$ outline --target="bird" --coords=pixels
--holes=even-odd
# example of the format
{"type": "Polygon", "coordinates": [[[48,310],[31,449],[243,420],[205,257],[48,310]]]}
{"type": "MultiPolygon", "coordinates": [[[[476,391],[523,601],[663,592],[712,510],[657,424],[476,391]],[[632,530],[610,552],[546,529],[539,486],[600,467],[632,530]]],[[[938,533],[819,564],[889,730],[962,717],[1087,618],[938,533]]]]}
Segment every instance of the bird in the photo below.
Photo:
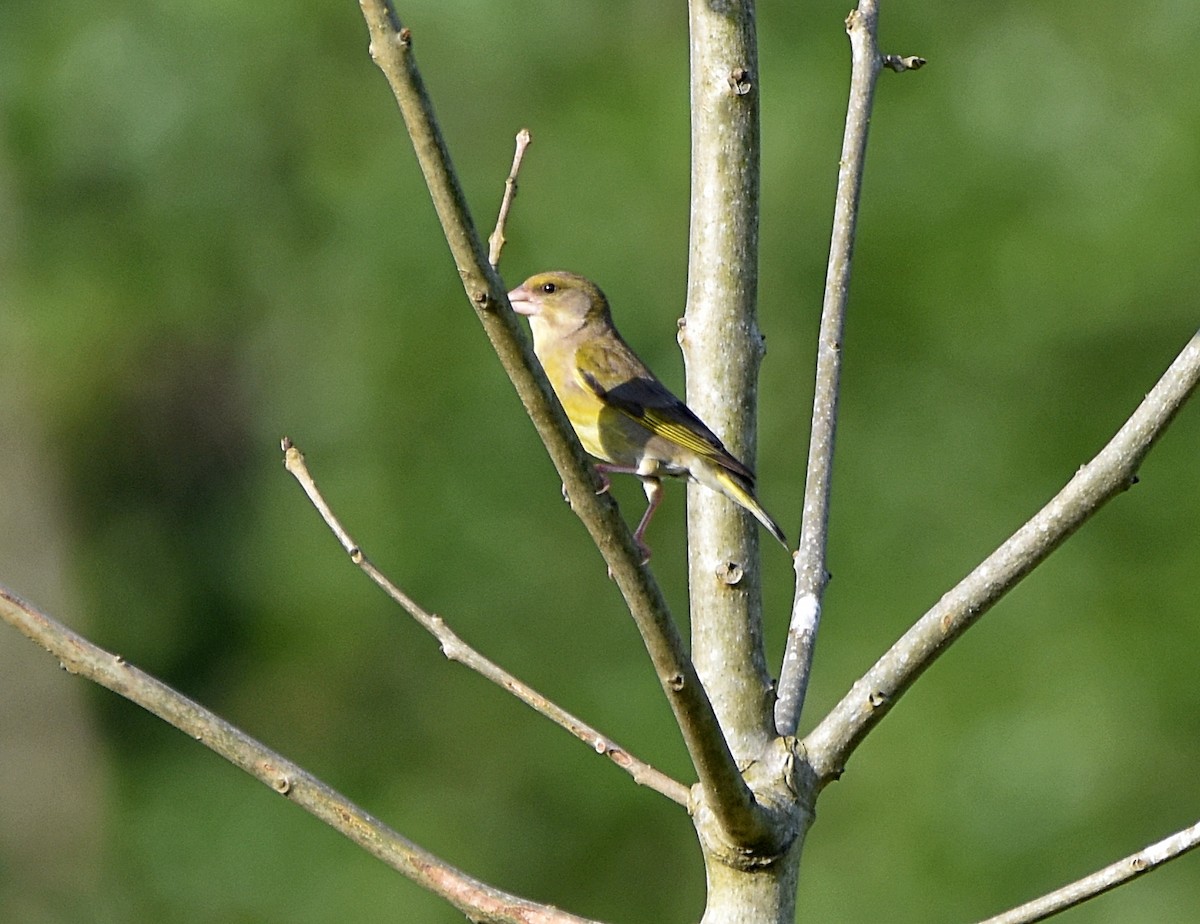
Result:
{"type": "Polygon", "coordinates": [[[632,537],[647,562],[651,555],[644,534],[662,498],[661,478],[665,476],[685,477],[719,493],[746,509],[787,549],[789,544],[781,528],[755,497],[755,473],[728,451],[712,430],[655,376],[615,329],[607,299],[597,285],[585,277],[563,270],[538,273],[507,294],[514,311],[528,318],[536,356],[586,452],[602,461],[596,465],[602,484],[599,494],[609,489],[608,473],[632,474],[640,478],[649,504],[632,537]]]}

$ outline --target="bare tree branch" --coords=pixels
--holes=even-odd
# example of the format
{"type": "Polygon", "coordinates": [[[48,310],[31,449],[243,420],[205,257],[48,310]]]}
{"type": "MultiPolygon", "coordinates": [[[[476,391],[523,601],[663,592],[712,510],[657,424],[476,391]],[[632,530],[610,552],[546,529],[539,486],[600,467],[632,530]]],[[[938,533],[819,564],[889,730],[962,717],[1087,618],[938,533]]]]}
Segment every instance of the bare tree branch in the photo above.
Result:
{"type": "Polygon", "coordinates": [[[505,184],[505,191],[493,233],[489,237],[489,262],[493,269],[498,269],[501,253],[506,242],[505,231],[508,215],[517,191],[517,179],[526,149],[531,141],[530,131],[523,128],[516,134],[514,158],[510,172],[505,184]]]}
{"type": "MultiPolygon", "coordinates": [[[[801,533],[795,560],[796,581],[793,607],[774,711],[776,733],[783,735],[795,735],[805,699],[828,576],[826,564],[830,491],[837,422],[843,332],[868,135],[876,81],[885,61],[878,48],[877,31],[878,14],[874,0],[864,0],[845,20],[852,51],[852,73],[818,343],[813,410],[801,533]]],[[[923,59],[909,58],[911,70],[921,66],[923,59]]]]}
{"type": "Polygon", "coordinates": [[[679,726],[704,791],[718,795],[720,821],[729,831],[762,833],[761,813],[742,777],[658,585],[646,567],[611,497],[598,493],[600,483],[507,304],[506,290],[487,260],[472,223],[412,53],[412,34],[400,23],[388,0],[359,0],[371,37],[371,54],[393,89],[466,292],[504,369],[514,385],[559,474],[573,510],[577,513],[600,551],[633,616],[679,726]]]}
{"type": "Polygon", "coordinates": [[[372,581],[401,606],[424,628],[438,640],[443,653],[449,660],[456,661],[510,692],[520,700],[625,770],[640,784],[653,789],[686,808],[689,802],[689,788],[633,756],[617,743],[546,698],[465,643],[441,618],[424,610],[378,570],[341,524],[318,489],[298,448],[285,438],[283,444],[286,468],[296,479],[351,559],[372,581]]]}
{"type": "Polygon", "coordinates": [[[585,919],[501,891],[471,877],[403,837],[306,771],[172,688],[84,638],[0,586],[0,617],[59,659],[63,669],[108,688],[174,726],[279,793],[406,877],[454,905],[475,921],[497,924],[595,924],[585,919]]]}
{"type": "Polygon", "coordinates": [[[1062,888],[996,916],[986,919],[978,924],[1029,924],[1046,919],[1140,876],[1200,846],[1200,822],[1193,825],[1062,888]]]}
{"type": "MultiPolygon", "coordinates": [[[[757,378],[765,348],[756,319],[760,196],[760,78],[753,2],[713,4],[707,0],[690,0],[689,7],[691,146],[691,188],[687,309],[678,335],[687,368],[687,403],[722,439],[735,455],[753,469],[757,428],[757,378]]],[[[757,759],[773,736],[769,710],[771,683],[762,642],[762,603],[758,524],[724,496],[693,485],[688,498],[689,575],[692,651],[701,677],[717,705],[726,734],[740,762],[757,759]]]]}
{"type": "Polygon", "coordinates": [[[947,594],[878,660],[803,742],[820,786],[839,776],[850,754],[914,681],[957,638],[1108,501],[1134,484],[1140,463],[1200,381],[1200,332],[1196,333],[1137,409],[1098,455],[1079,470],[1058,495],[947,594]]]}
{"type": "MultiPolygon", "coordinates": [[[[688,496],[688,570],[693,658],[720,716],[721,725],[757,799],[757,813],[742,812],[739,804],[721,804],[741,793],[705,790],[692,815],[703,846],[708,888],[703,924],[722,924],[740,920],[789,921],[794,918],[796,880],[805,821],[795,790],[793,744],[776,739],[769,709],[773,694],[764,650],[758,525],[725,498],[694,486],[688,496]],[[723,820],[736,808],[743,821],[735,830],[723,820]]],[[[678,336],[687,369],[687,404],[716,431],[735,454],[753,468],[757,428],[757,380],[765,345],[756,320],[760,197],[760,80],[754,3],[750,0],[723,3],[689,0],[691,179],[687,306],[678,336]]]]}

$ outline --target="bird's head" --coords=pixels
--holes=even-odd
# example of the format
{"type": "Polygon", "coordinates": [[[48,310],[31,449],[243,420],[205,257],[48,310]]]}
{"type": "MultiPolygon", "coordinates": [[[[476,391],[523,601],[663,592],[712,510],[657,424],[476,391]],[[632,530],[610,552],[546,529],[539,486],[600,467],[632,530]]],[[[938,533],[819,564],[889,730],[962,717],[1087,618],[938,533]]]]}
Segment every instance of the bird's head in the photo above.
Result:
{"type": "Polygon", "coordinates": [[[584,277],[569,272],[553,271],[536,274],[507,294],[516,313],[530,317],[536,336],[538,327],[561,336],[576,330],[593,321],[608,322],[609,308],[605,296],[595,284],[584,277]]]}

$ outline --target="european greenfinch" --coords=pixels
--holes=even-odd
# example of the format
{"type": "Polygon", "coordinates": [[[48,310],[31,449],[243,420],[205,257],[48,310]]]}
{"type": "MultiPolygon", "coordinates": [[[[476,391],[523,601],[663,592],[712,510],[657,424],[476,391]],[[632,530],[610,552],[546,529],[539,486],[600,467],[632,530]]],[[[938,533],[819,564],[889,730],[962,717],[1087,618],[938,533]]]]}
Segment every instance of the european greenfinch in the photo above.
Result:
{"type": "Polygon", "coordinates": [[[596,465],[603,481],[602,492],[608,488],[607,472],[635,474],[642,482],[649,504],[633,535],[647,561],[650,554],[644,539],[646,529],[661,500],[661,476],[684,476],[722,494],[750,512],[787,549],[783,531],[754,496],[754,473],[727,450],[715,434],[648,369],[615,329],[606,297],[594,283],[579,275],[556,271],[534,275],[507,295],[515,311],[529,318],[536,354],[585,451],[604,461],[596,465]]]}

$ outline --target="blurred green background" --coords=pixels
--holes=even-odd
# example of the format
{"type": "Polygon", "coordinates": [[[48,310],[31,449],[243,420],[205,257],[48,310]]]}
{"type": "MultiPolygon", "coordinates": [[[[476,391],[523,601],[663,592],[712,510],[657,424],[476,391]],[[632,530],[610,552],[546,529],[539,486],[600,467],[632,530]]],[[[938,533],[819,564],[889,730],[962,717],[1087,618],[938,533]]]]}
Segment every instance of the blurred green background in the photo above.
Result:
{"type": "MultiPolygon", "coordinates": [[[[632,924],[695,921],[703,908],[703,870],[684,814],[439,653],[435,645],[351,567],[281,464],[279,437],[292,436],[354,536],[397,582],[481,649],[657,766],[691,782],[682,747],[636,634],[466,303],[386,83],[371,62],[357,4],[103,1],[86,9],[8,1],[0,34],[0,580],[114,651],[167,680],[306,767],[427,848],[495,885],[590,916],[632,924]]],[[[884,47],[931,60],[920,74],[882,75],[873,124],[848,329],[827,605],[806,729],[912,621],[1034,511],[1109,438],[1197,327],[1200,265],[1200,94],[1195,93],[1200,7],[1190,0],[883,4],[884,47]]],[[[803,863],[800,918],[811,921],[955,922],[986,916],[1105,864],[1200,817],[1199,407],[1189,407],[1143,466],[1142,479],[972,630],[907,696],[822,798],[803,863]]],[[[17,922],[456,922],[462,917],[175,731],[114,696],[68,676],[13,630],[0,631],[0,919],[17,922]]],[[[534,133],[502,268],[510,285],[540,268],[572,268],[607,289],[625,334],[671,385],[683,388],[674,328],[685,290],[689,140],[685,4],[416,0],[399,3],[479,226],[490,230],[518,127],[534,133]]],[[[764,153],[761,320],[770,348],[762,373],[760,495],[792,536],[798,533],[813,357],[848,74],[847,3],[759,3],[764,153]]],[[[1060,918],[1067,922],[1193,922],[1200,903],[1200,860],[1188,858],[1060,918]]],[[[656,574],[684,619],[683,489],[674,486],[651,534],[656,574]]],[[[791,598],[790,561],[764,543],[770,645],[777,664],[791,598]]],[[[643,505],[636,483],[615,491],[631,520],[643,505]]]]}

